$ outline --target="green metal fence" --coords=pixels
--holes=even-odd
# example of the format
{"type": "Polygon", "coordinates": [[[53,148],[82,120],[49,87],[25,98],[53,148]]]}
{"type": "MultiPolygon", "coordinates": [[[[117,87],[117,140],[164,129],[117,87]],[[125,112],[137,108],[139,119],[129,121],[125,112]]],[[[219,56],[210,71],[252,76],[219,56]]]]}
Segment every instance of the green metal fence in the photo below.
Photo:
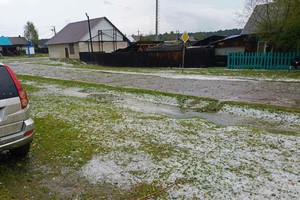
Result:
{"type": "Polygon", "coordinates": [[[284,52],[286,53],[278,52],[274,53],[268,52],[270,53],[230,53],[228,56],[227,65],[227,69],[254,69],[275,70],[288,70],[290,65],[292,61],[295,57],[300,56],[300,52],[284,52]]]}

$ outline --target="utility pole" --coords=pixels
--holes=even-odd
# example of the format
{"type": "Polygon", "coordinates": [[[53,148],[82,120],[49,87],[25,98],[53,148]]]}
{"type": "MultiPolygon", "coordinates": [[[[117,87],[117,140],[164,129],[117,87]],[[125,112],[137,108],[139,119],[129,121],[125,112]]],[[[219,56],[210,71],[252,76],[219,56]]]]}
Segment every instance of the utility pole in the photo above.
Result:
{"type": "Polygon", "coordinates": [[[158,37],[158,28],[159,24],[158,26],[159,22],[159,2],[160,1],[156,0],[156,20],[155,35],[155,39],[157,42],[159,38],[158,37]]]}
{"type": "Polygon", "coordinates": [[[91,33],[90,20],[88,14],[86,13],[87,18],[88,22],[89,33],[91,46],[91,51],[93,54],[93,50],[92,37],[91,33]]]}
{"type": "Polygon", "coordinates": [[[52,27],[51,31],[55,34],[53,35],[56,35],[56,26],[52,26],[52,27]]]}

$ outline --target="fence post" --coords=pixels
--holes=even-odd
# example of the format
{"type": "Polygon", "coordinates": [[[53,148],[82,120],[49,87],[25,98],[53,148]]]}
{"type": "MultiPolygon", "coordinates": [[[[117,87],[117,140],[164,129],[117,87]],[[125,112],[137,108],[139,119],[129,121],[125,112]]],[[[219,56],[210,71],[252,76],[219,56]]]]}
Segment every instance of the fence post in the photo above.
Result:
{"type": "Polygon", "coordinates": [[[254,64],[254,53],[250,53],[251,59],[250,67],[248,68],[253,69],[254,67],[253,68],[254,64]]]}
{"type": "Polygon", "coordinates": [[[232,53],[232,69],[235,69],[236,67],[236,53],[232,53]]]}
{"type": "Polygon", "coordinates": [[[248,69],[248,62],[249,60],[248,53],[244,53],[244,62],[243,60],[244,64],[244,69],[248,69]]]}
{"type": "Polygon", "coordinates": [[[269,67],[266,63],[267,54],[264,52],[262,54],[262,66],[265,68],[269,69],[269,67]]]}
{"type": "Polygon", "coordinates": [[[243,69],[242,62],[242,53],[239,52],[238,54],[239,58],[238,62],[240,63],[238,65],[239,69],[243,69]]]}
{"type": "Polygon", "coordinates": [[[279,53],[277,52],[275,52],[276,63],[275,68],[276,70],[278,68],[279,62],[279,53]]]}
{"type": "Polygon", "coordinates": [[[284,57],[284,65],[286,68],[287,70],[289,66],[288,59],[288,53],[287,52],[283,53],[285,54],[284,57]]]}
{"type": "Polygon", "coordinates": [[[241,52],[242,58],[242,69],[246,69],[248,61],[248,54],[247,53],[243,53],[243,55],[241,52]]]}
{"type": "Polygon", "coordinates": [[[231,69],[230,63],[231,57],[231,53],[228,54],[227,65],[227,69],[231,69]]]}
{"type": "Polygon", "coordinates": [[[269,60],[270,53],[268,51],[266,54],[266,63],[265,63],[269,68],[270,66],[270,58],[269,60]]]}

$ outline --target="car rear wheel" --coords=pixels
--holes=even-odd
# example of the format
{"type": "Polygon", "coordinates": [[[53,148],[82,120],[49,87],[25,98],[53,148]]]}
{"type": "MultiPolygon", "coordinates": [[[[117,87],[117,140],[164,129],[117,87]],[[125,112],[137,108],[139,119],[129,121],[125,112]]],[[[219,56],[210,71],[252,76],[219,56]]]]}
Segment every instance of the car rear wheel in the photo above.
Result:
{"type": "Polygon", "coordinates": [[[13,156],[17,158],[22,158],[26,157],[30,149],[30,144],[27,144],[25,145],[12,150],[10,150],[12,156],[13,156]]]}

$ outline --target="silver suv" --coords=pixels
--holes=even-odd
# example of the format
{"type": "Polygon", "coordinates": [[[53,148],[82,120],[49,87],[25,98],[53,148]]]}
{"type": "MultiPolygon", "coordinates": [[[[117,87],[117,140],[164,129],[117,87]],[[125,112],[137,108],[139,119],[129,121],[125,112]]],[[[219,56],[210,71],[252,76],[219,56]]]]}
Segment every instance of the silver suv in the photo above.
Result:
{"type": "Polygon", "coordinates": [[[10,151],[12,155],[19,157],[25,157],[29,151],[31,142],[32,142],[34,133],[34,121],[30,118],[29,109],[29,101],[26,92],[23,90],[21,85],[13,71],[6,65],[0,63],[0,153],[6,150],[10,151]]]}

